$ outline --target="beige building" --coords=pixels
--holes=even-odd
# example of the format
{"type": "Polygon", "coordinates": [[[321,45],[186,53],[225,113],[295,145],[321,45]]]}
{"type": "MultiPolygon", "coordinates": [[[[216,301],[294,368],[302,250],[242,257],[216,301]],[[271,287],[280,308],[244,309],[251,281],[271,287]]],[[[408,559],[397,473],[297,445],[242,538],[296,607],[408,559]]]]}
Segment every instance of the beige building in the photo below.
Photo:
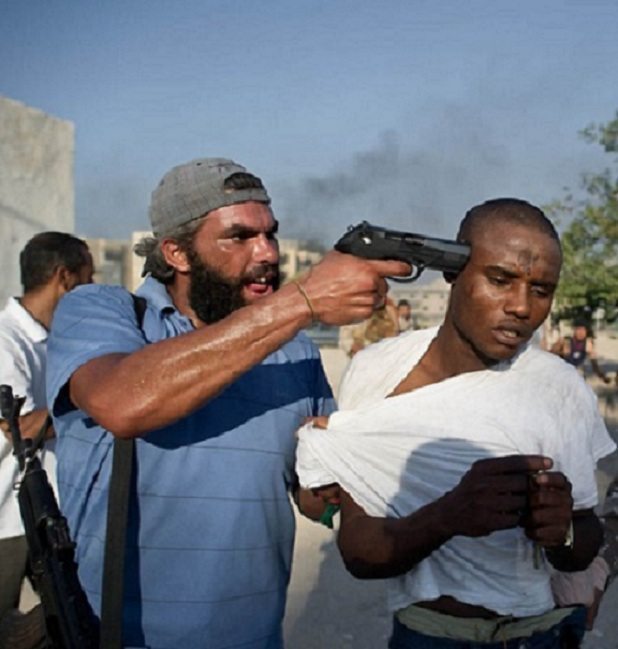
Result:
{"type": "Polygon", "coordinates": [[[292,279],[306,271],[313,265],[319,262],[323,258],[323,253],[313,250],[308,250],[303,247],[303,242],[295,239],[279,239],[280,261],[280,266],[283,279],[285,281],[292,279]]]}
{"type": "Polygon", "coordinates": [[[129,242],[122,240],[116,240],[100,238],[85,238],[92,254],[95,271],[94,278],[95,283],[105,284],[120,285],[130,287],[131,283],[130,268],[131,270],[131,248],[129,242]]]}
{"type": "Polygon", "coordinates": [[[95,270],[94,279],[96,283],[116,285],[121,285],[131,291],[135,291],[142,281],[141,274],[144,260],[133,253],[133,246],[144,236],[152,236],[148,231],[138,231],[132,233],[131,240],[120,240],[87,238],[86,240],[92,252],[95,270]]]}
{"type": "Polygon", "coordinates": [[[0,309],[4,306],[8,296],[22,294],[19,273],[19,253],[33,235],[42,231],[51,230],[73,233],[74,229],[74,187],[73,183],[74,127],[72,123],[52,116],[19,102],[0,96],[0,309]]]}

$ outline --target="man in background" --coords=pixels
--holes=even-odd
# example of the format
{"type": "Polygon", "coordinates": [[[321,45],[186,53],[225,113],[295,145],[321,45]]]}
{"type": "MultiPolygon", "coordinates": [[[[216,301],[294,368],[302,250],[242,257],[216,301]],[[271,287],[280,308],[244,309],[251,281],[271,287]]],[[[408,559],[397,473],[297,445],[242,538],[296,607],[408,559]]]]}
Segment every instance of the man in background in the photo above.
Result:
{"type": "MultiPolygon", "coordinates": [[[[10,385],[15,396],[24,398],[20,419],[21,437],[34,439],[46,424],[48,416],[46,403],[45,376],[48,334],[53,314],[61,298],[75,287],[92,281],[93,267],[91,255],[85,242],[69,234],[58,232],[42,232],[30,239],[20,254],[20,268],[23,293],[21,297],[11,297],[0,314],[0,384],[10,385]]],[[[17,493],[13,487],[18,478],[18,465],[13,453],[7,422],[1,421],[0,426],[5,435],[0,436],[0,628],[2,633],[11,634],[20,624],[18,610],[20,591],[27,569],[27,546],[17,501],[17,493]]],[[[53,443],[49,443],[43,453],[43,463],[51,482],[55,485],[55,459],[52,452],[53,443]]],[[[43,434],[48,438],[54,435],[50,425],[43,434]]]]}
{"type": "Polygon", "coordinates": [[[551,351],[559,355],[568,363],[576,368],[585,378],[586,374],[585,369],[587,360],[590,361],[590,365],[595,375],[601,379],[604,383],[609,383],[610,379],[601,368],[598,361],[594,340],[586,320],[582,318],[576,318],[573,323],[573,331],[571,336],[561,338],[552,345],[551,351]]]}
{"type": "Polygon", "coordinates": [[[414,328],[414,322],[412,315],[411,305],[407,299],[400,299],[397,304],[397,314],[399,330],[400,333],[412,328],[414,328]]]}

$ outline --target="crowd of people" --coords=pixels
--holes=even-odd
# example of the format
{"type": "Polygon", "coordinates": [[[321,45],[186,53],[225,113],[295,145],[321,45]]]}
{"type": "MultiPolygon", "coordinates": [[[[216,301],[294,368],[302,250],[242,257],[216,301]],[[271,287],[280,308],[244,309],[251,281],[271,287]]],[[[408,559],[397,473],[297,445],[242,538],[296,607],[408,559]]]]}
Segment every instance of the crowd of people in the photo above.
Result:
{"type": "MultiPolygon", "coordinates": [[[[107,513],[115,440],[133,440],[135,453],[126,530],[121,646],[159,648],[280,649],[295,530],[293,505],[316,520],[334,503],[341,509],[337,543],[348,570],[359,579],[388,579],[393,625],[390,649],[417,647],[577,647],[584,632],[591,591],[603,592],[611,569],[598,566],[604,531],[597,515],[596,461],[615,451],[591,390],[573,366],[597,358],[578,332],[549,353],[529,344],[535,331],[549,315],[562,261],[559,236],[540,209],[518,199],[496,199],[470,209],[462,221],[456,239],[470,245],[470,259],[458,275],[451,277],[448,308],[441,327],[417,330],[409,302],[389,297],[387,277],[409,276],[409,265],[396,261],[370,261],[331,251],[305,275],[281,285],[276,221],[264,183],[241,165],[224,158],[200,158],[170,169],[153,192],[148,213],[152,232],[135,249],[144,259],[144,281],[134,296],[121,286],[92,285],[92,259],[84,242],[70,235],[43,233],[33,237],[21,254],[23,296],[11,299],[0,317],[0,381],[25,398],[20,425],[25,437],[44,431],[46,454],[56,457],[58,499],[75,541],[80,582],[95,613],[101,615],[107,513]],[[302,330],[316,322],[342,327],[342,346],[352,358],[336,404],[316,348],[302,330]],[[560,600],[552,584],[558,574],[562,587],[560,600]]],[[[0,592],[0,616],[25,624],[16,611],[28,555],[12,486],[19,479],[9,437],[0,441],[0,592]]]]}

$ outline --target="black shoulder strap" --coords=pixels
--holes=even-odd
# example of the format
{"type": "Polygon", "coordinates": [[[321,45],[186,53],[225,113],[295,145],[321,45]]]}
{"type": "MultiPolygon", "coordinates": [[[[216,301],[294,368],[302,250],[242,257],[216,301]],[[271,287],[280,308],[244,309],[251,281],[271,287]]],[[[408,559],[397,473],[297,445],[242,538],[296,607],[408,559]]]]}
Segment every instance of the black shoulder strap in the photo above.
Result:
{"type": "Polygon", "coordinates": [[[147,307],[147,303],[146,299],[140,296],[134,295],[136,294],[131,294],[134,304],[134,308],[138,325],[141,330],[143,327],[143,323],[145,312],[147,307]]]}
{"type": "Polygon", "coordinates": [[[119,649],[123,647],[122,638],[124,575],[124,564],[126,549],[126,535],[134,456],[134,439],[114,438],[112,471],[109,489],[102,590],[100,649],[119,649]]]}
{"type": "MultiPolygon", "coordinates": [[[[109,488],[101,608],[101,626],[100,645],[101,649],[122,649],[123,645],[122,631],[123,621],[124,566],[126,550],[126,536],[133,467],[135,460],[135,443],[133,438],[127,439],[114,438],[114,444],[112,469],[109,488]]],[[[147,304],[144,298],[131,294],[138,325],[141,330],[147,304]]]]}

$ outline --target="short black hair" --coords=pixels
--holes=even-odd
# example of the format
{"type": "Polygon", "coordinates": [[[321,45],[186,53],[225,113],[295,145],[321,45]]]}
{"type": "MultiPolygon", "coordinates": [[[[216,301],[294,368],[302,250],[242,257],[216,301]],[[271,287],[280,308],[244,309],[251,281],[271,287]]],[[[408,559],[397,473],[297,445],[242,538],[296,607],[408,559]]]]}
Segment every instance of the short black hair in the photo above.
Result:
{"type": "Polygon", "coordinates": [[[19,257],[21,282],[25,293],[47,284],[59,267],[64,266],[71,272],[77,272],[90,261],[87,255],[89,251],[86,242],[68,233],[50,231],[40,233],[31,238],[21,252],[19,257]]]}
{"type": "Polygon", "coordinates": [[[560,244],[559,236],[554,226],[541,209],[524,200],[513,198],[497,198],[485,202],[470,209],[460,223],[457,240],[461,242],[469,242],[472,231],[483,223],[492,219],[505,220],[510,222],[534,227],[554,239],[560,244]]]}
{"type": "Polygon", "coordinates": [[[400,306],[410,306],[410,302],[406,299],[400,299],[397,304],[398,308],[400,306]]]}

